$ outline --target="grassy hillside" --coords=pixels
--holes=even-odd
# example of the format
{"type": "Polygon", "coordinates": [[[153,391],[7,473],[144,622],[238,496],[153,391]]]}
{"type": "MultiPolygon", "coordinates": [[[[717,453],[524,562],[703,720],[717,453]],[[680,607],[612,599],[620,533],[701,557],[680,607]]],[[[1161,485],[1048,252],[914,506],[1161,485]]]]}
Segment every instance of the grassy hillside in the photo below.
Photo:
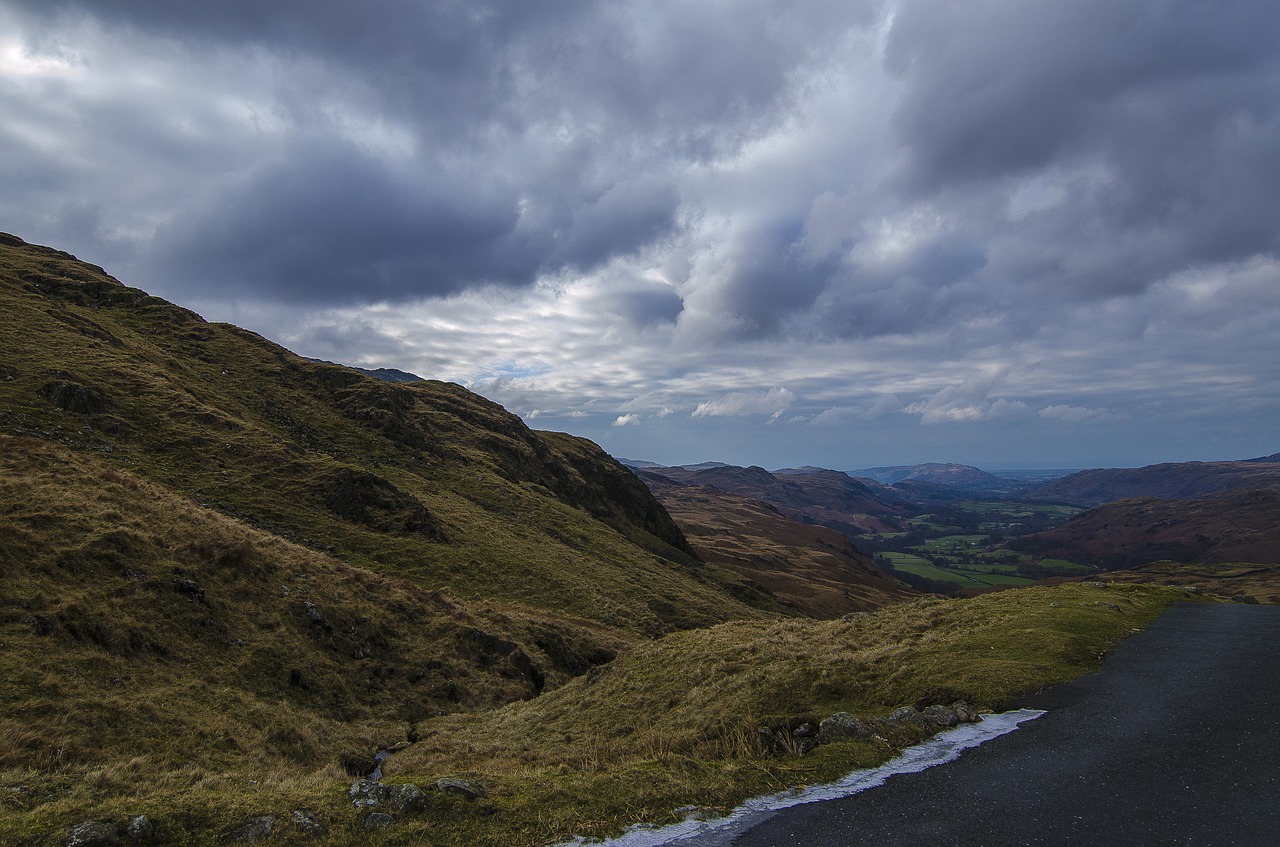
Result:
{"type": "Polygon", "coordinates": [[[1031,499],[1089,507],[1130,498],[1180,499],[1202,497],[1210,494],[1254,490],[1280,490],[1280,464],[1271,457],[1242,461],[1165,463],[1138,468],[1087,470],[1056,479],[1029,492],[1026,496],[1031,499]]]}
{"type": "Polygon", "coordinates": [[[395,386],[337,366],[312,363],[235,326],[208,323],[188,311],[129,287],[60,252],[0,238],[0,431],[54,441],[98,455],[224,514],[369,570],[458,595],[523,603],[651,635],[755,614],[748,605],[726,596],[719,581],[737,579],[700,564],[669,517],[634,476],[585,439],[530,431],[516,416],[458,386],[434,381],[395,386]]]}
{"type": "Polygon", "coordinates": [[[1260,490],[1176,500],[1144,498],[1105,504],[1075,516],[1054,529],[1010,540],[1009,547],[1038,555],[1066,559],[1109,570],[1139,566],[1162,560],[1213,563],[1237,562],[1280,563],[1280,490],[1260,490]]]}
{"type": "Polygon", "coordinates": [[[610,665],[545,696],[473,718],[444,716],[418,725],[421,742],[388,761],[392,779],[423,782],[445,773],[463,773],[489,788],[487,800],[458,812],[405,823],[406,832],[432,842],[484,845],[541,844],[575,835],[604,835],[634,821],[677,821],[689,803],[722,810],[751,795],[823,780],[887,760],[899,746],[920,740],[929,731],[902,724],[877,724],[877,737],[821,746],[804,756],[789,752],[785,728],[845,710],[870,721],[902,705],[927,705],[963,699],[978,707],[999,709],[1012,704],[1017,696],[1095,669],[1104,653],[1175,600],[1191,597],[1180,589],[1131,586],[1098,587],[1073,585],[1008,591],[966,600],[925,599],[846,621],[741,622],[672,635],[629,651],[610,665]]]}
{"type": "Polygon", "coordinates": [[[642,476],[684,531],[700,557],[710,563],[718,564],[762,586],[792,609],[817,618],[838,617],[849,612],[874,609],[913,598],[918,592],[886,575],[842,534],[830,528],[799,522],[785,517],[770,505],[705,486],[673,484],[652,473],[642,476]]]}

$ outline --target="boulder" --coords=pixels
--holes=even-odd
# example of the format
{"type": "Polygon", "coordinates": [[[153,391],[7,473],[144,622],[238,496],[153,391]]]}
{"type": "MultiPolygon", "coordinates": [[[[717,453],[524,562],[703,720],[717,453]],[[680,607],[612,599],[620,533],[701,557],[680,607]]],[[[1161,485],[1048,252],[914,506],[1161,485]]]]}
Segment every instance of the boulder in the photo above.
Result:
{"type": "Polygon", "coordinates": [[[130,818],[126,826],[126,835],[131,839],[139,841],[150,841],[154,838],[155,832],[154,825],[146,815],[138,815],[130,818]]]}
{"type": "Polygon", "coordinates": [[[972,723],[981,721],[981,717],[978,711],[963,700],[958,700],[951,704],[951,708],[956,714],[959,721],[965,723],[972,723]]]}
{"type": "Polygon", "coordinates": [[[270,816],[259,816],[248,820],[231,830],[227,835],[226,840],[231,843],[248,844],[264,841],[270,837],[275,827],[275,819],[270,816]]]}
{"type": "Polygon", "coordinates": [[[889,716],[889,721],[901,724],[908,724],[926,728],[933,728],[937,726],[930,721],[918,710],[912,706],[903,706],[892,711],[889,716]]]}
{"type": "Polygon", "coordinates": [[[426,809],[427,799],[425,793],[414,783],[391,785],[389,796],[389,805],[396,813],[415,813],[426,809]]]}
{"type": "Polygon", "coordinates": [[[356,807],[369,807],[376,806],[386,801],[389,797],[390,792],[388,787],[368,779],[360,779],[351,785],[348,795],[356,807]]]}
{"type": "Polygon", "coordinates": [[[119,847],[121,842],[115,825],[97,820],[87,820],[72,827],[70,833],[63,843],[65,847],[119,847]]]}
{"type": "Polygon", "coordinates": [[[311,810],[296,810],[291,813],[294,826],[304,834],[313,837],[320,837],[326,833],[326,829],[320,821],[317,813],[311,810]]]}
{"type": "Polygon", "coordinates": [[[952,709],[944,705],[930,705],[923,710],[920,714],[929,722],[939,727],[948,727],[955,726],[959,721],[957,713],[952,709]]]}
{"type": "Polygon", "coordinates": [[[467,780],[453,777],[446,777],[438,780],[435,784],[436,789],[443,792],[455,794],[470,799],[477,799],[485,797],[487,792],[481,787],[467,780]]]}
{"type": "Polygon", "coordinates": [[[395,819],[389,814],[381,812],[373,812],[364,820],[364,829],[380,829],[385,828],[395,823],[395,819]]]}
{"type": "Polygon", "coordinates": [[[822,720],[819,725],[819,730],[815,740],[820,745],[842,740],[870,738],[874,733],[870,726],[847,712],[838,712],[822,720]]]}

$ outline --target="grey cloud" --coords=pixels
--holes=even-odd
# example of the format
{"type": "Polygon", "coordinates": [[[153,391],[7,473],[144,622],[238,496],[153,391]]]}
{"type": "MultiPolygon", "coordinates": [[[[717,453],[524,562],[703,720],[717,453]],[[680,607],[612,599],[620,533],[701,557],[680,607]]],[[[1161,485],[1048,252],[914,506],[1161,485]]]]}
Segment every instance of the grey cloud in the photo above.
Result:
{"type": "Polygon", "coordinates": [[[641,328],[662,324],[672,324],[678,319],[684,308],[684,301],[672,288],[661,284],[638,281],[631,284],[613,285],[595,297],[593,303],[603,311],[623,317],[634,327],[641,328]]]}
{"type": "Polygon", "coordinates": [[[1280,177],[1280,6],[1259,0],[1209,4],[1184,0],[1026,4],[994,1],[945,6],[923,2],[903,3],[894,22],[886,64],[905,87],[893,122],[908,156],[901,188],[968,217],[975,232],[991,244],[997,272],[1092,297],[1141,291],[1187,265],[1234,261],[1280,251],[1280,234],[1270,223],[1280,177]],[[1059,202],[1014,221],[1001,221],[997,202],[1025,180],[1054,175],[1068,183],[1059,202]]]}
{"type": "Polygon", "coordinates": [[[611,186],[598,197],[573,211],[573,221],[555,255],[560,262],[581,269],[594,268],[615,255],[629,253],[656,240],[675,228],[680,199],[678,191],[667,181],[655,179],[636,179],[617,183],[611,186]]]}
{"type": "Polygon", "coordinates": [[[241,180],[214,187],[201,205],[179,214],[157,235],[164,251],[158,262],[171,285],[194,293],[320,303],[369,302],[448,294],[473,284],[526,284],[531,282],[548,250],[540,233],[520,233],[516,197],[509,187],[468,181],[465,174],[427,173],[394,169],[348,145],[315,142],[264,163],[241,180]]]}

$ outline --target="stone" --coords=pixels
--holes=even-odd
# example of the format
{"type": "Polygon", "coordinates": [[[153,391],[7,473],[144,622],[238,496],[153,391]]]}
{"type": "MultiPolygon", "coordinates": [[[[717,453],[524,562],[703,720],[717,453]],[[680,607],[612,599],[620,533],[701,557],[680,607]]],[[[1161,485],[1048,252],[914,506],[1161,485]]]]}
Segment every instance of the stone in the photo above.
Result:
{"type": "Polygon", "coordinates": [[[394,817],[389,814],[381,812],[373,812],[364,820],[364,829],[380,829],[385,828],[395,823],[394,817]]]}
{"type": "Polygon", "coordinates": [[[389,796],[389,806],[398,813],[415,813],[424,810],[427,804],[426,794],[414,783],[391,785],[389,796]]]}
{"type": "Polygon", "coordinates": [[[819,725],[819,730],[815,740],[820,745],[842,740],[870,738],[874,733],[870,726],[847,712],[838,712],[822,720],[819,725]]]}
{"type": "Polygon", "coordinates": [[[486,796],[486,791],[481,787],[467,780],[451,777],[446,777],[438,780],[435,784],[436,789],[443,792],[456,794],[471,799],[478,799],[486,796]]]}
{"type": "Polygon", "coordinates": [[[309,810],[295,810],[291,813],[294,826],[304,834],[313,837],[320,837],[326,833],[326,829],[320,821],[316,812],[309,810]]]}
{"type": "Polygon", "coordinates": [[[115,825],[97,820],[86,820],[72,827],[69,835],[64,842],[64,847],[117,847],[121,843],[115,825]]]}
{"type": "Polygon", "coordinates": [[[981,717],[978,711],[964,701],[958,700],[951,704],[951,708],[956,714],[959,721],[965,723],[972,723],[981,721],[981,717]]]}
{"type": "Polygon", "coordinates": [[[1086,581],[1082,583],[1085,587],[1101,588],[1108,588],[1108,583],[1101,581],[1086,581]]]}
{"type": "Polygon", "coordinates": [[[930,726],[930,722],[923,716],[919,710],[911,706],[903,706],[892,711],[889,717],[889,721],[897,723],[903,723],[926,727],[930,726]]]}
{"type": "Polygon", "coordinates": [[[153,824],[146,815],[138,815],[130,818],[126,826],[126,835],[131,839],[142,841],[149,841],[153,839],[155,834],[155,829],[153,824]]]}
{"type": "Polygon", "coordinates": [[[812,721],[805,721],[792,729],[791,733],[793,737],[802,739],[815,737],[819,731],[819,725],[812,721]]]}
{"type": "Polygon", "coordinates": [[[387,800],[390,792],[386,786],[368,779],[361,779],[352,784],[347,794],[352,800],[355,807],[371,807],[379,805],[387,800]]]}
{"type": "Polygon", "coordinates": [[[926,720],[935,725],[941,727],[948,727],[955,726],[959,721],[957,713],[950,708],[944,705],[930,705],[923,710],[921,714],[926,720]]]}
{"type": "Polygon", "coordinates": [[[263,841],[270,837],[275,827],[275,819],[270,816],[259,816],[248,820],[231,830],[228,834],[226,840],[232,843],[249,844],[263,841]]]}

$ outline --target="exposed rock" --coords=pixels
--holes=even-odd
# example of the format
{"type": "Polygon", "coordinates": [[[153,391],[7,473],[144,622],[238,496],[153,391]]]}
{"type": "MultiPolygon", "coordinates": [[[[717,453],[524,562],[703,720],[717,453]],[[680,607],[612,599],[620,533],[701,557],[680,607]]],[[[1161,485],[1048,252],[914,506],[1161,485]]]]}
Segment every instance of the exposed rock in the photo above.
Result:
{"type": "Polygon", "coordinates": [[[463,796],[469,799],[477,799],[485,797],[487,793],[483,788],[467,780],[453,777],[446,777],[438,780],[435,784],[436,789],[445,792],[463,796]]]}
{"type": "Polygon", "coordinates": [[[328,624],[324,616],[316,606],[311,601],[304,601],[303,605],[306,614],[310,622],[325,629],[331,629],[328,624]]]}
{"type": "Polygon", "coordinates": [[[956,714],[959,721],[965,723],[972,723],[981,721],[981,717],[978,711],[963,700],[958,700],[951,704],[951,708],[956,714]]]}
{"type": "Polygon", "coordinates": [[[825,744],[841,740],[870,738],[874,733],[870,726],[847,712],[838,712],[821,721],[815,741],[819,744],[825,744]]]}
{"type": "Polygon", "coordinates": [[[889,716],[889,721],[899,723],[910,724],[928,728],[932,728],[933,724],[918,710],[912,706],[903,706],[892,711],[889,716]]]}
{"type": "Polygon", "coordinates": [[[333,475],[325,503],[328,508],[343,519],[386,532],[417,534],[432,540],[445,541],[443,533],[435,520],[422,503],[410,494],[402,491],[389,481],[370,472],[344,467],[333,475]]]}
{"type": "Polygon", "coordinates": [[[1102,588],[1104,589],[1108,587],[1108,583],[1101,581],[1086,581],[1081,584],[1087,587],[1102,588]]]}
{"type": "Polygon", "coordinates": [[[922,711],[922,716],[931,723],[941,727],[949,727],[954,726],[959,722],[959,718],[956,712],[952,709],[944,705],[930,705],[922,711]]]}
{"type": "Polygon", "coordinates": [[[56,379],[42,385],[38,391],[39,395],[65,411],[81,414],[99,414],[107,410],[111,404],[105,393],[99,388],[84,385],[69,379],[56,379]]]}
{"type": "Polygon", "coordinates": [[[225,839],[231,843],[249,844],[263,841],[270,837],[275,827],[275,818],[270,816],[259,816],[248,820],[231,830],[225,839]]]}
{"type": "Polygon", "coordinates": [[[391,785],[389,797],[389,806],[398,813],[415,813],[426,809],[427,799],[425,793],[414,783],[391,785]]]}
{"type": "Polygon", "coordinates": [[[388,787],[368,779],[360,779],[351,785],[348,794],[356,807],[370,807],[379,805],[388,799],[390,792],[388,787]]]}
{"type": "Polygon", "coordinates": [[[389,814],[381,812],[373,812],[364,820],[364,829],[380,829],[385,828],[395,823],[395,819],[389,814]]]}
{"type": "Polygon", "coordinates": [[[64,842],[64,847],[117,847],[121,843],[115,825],[97,820],[87,820],[72,827],[69,835],[64,842]]]}
{"type": "Polygon", "coordinates": [[[146,815],[139,815],[130,818],[126,826],[126,835],[131,839],[141,841],[149,841],[153,839],[155,835],[155,828],[153,824],[146,815]]]}
{"type": "Polygon", "coordinates": [[[313,837],[323,836],[326,832],[324,825],[320,822],[317,813],[311,810],[294,810],[292,814],[292,820],[296,828],[306,835],[313,837]]]}
{"type": "Polygon", "coordinates": [[[197,604],[204,601],[205,596],[204,589],[195,581],[189,578],[180,580],[177,585],[178,590],[190,596],[192,604],[197,604]]]}
{"type": "Polygon", "coordinates": [[[1100,601],[1095,601],[1095,605],[1105,607],[1115,611],[1120,611],[1119,605],[1110,602],[1100,601]]]}
{"type": "Polygon", "coordinates": [[[872,613],[864,611],[849,612],[841,617],[842,622],[850,622],[872,617],[872,613]]]}
{"type": "Polygon", "coordinates": [[[1234,603],[1250,604],[1259,605],[1259,600],[1255,597],[1251,595],[1243,593],[1238,593],[1231,598],[1234,603]]]}

